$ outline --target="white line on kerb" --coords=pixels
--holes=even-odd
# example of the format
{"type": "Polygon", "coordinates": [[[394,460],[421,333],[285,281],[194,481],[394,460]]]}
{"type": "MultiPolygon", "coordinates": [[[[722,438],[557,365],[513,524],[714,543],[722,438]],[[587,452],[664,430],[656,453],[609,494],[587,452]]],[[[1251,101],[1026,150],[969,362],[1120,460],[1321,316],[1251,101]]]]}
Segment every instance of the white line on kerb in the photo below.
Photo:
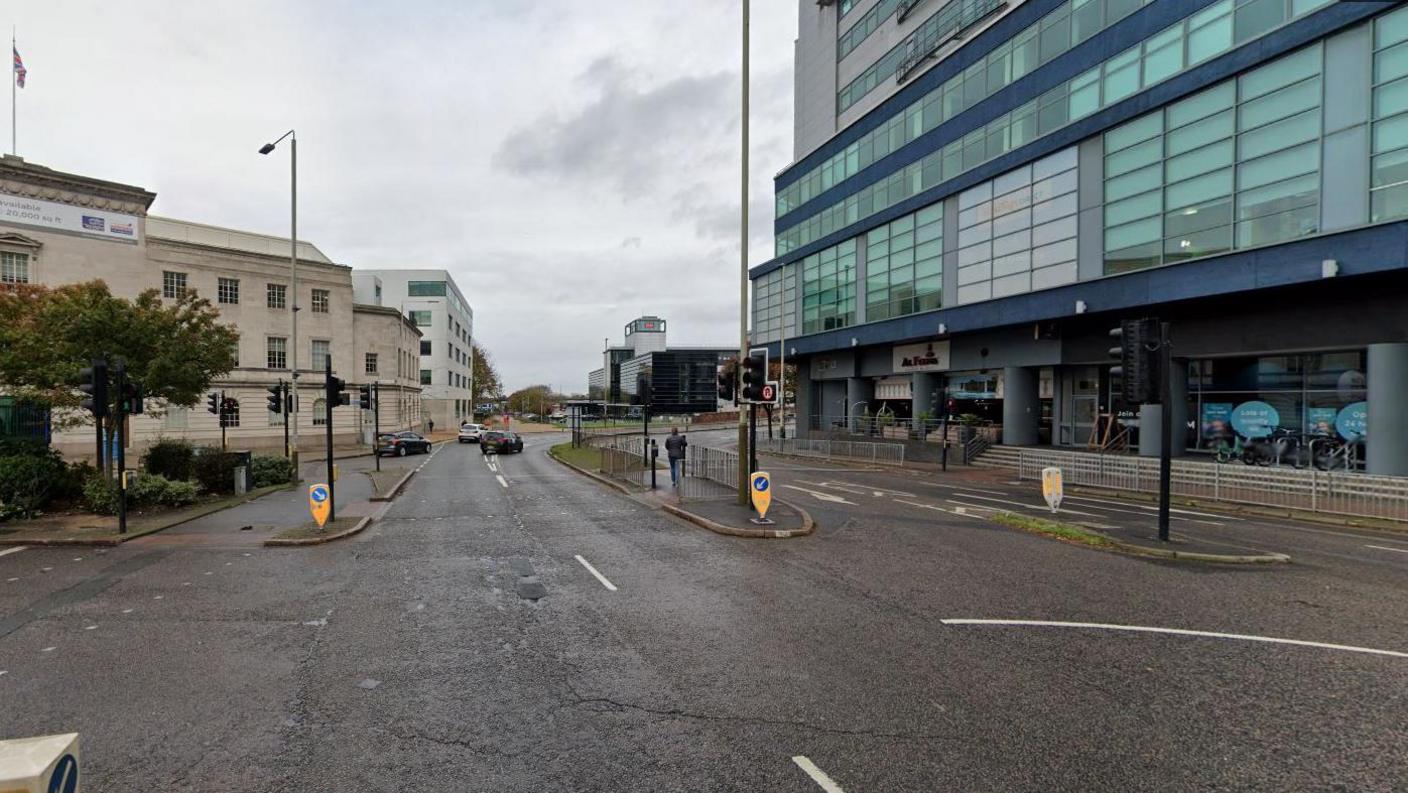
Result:
{"type": "Polygon", "coordinates": [[[0,551],[0,556],[3,556],[19,552],[25,550],[28,546],[17,546],[1,550],[0,551]]]}
{"type": "Polygon", "coordinates": [[[941,623],[949,625],[975,625],[1053,627],[1085,629],[1096,629],[1230,639],[1266,643],[1283,644],[1379,655],[1408,658],[1408,652],[1404,652],[1338,644],[1262,636],[1143,626],[1057,621],[986,619],[940,619],[941,623]]]}
{"type": "Polygon", "coordinates": [[[580,555],[575,555],[575,559],[581,564],[606,587],[609,591],[617,591],[617,587],[580,555]]]}
{"type": "Polygon", "coordinates": [[[508,484],[502,475],[496,475],[496,478],[500,485],[505,488],[508,488],[508,484]]]}
{"type": "Polygon", "coordinates": [[[844,790],[806,756],[798,755],[791,758],[794,763],[800,768],[827,793],[844,793],[844,790]]]}
{"type": "Polygon", "coordinates": [[[1403,553],[1408,553],[1408,549],[1402,548],[1397,548],[1375,545],[1365,545],[1364,547],[1403,553]]]}

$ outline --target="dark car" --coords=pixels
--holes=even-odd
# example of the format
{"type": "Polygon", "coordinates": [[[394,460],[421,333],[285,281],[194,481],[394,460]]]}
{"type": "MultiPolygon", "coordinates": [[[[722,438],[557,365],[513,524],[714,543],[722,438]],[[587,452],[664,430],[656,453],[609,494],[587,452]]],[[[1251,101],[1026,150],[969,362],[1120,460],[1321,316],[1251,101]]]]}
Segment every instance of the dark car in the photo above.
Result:
{"type": "Polygon", "coordinates": [[[393,433],[387,433],[379,436],[376,451],[376,456],[403,456],[414,453],[430,453],[433,443],[420,434],[408,431],[393,433]]]}
{"type": "Polygon", "coordinates": [[[513,432],[499,431],[487,431],[481,437],[480,445],[483,454],[498,453],[508,454],[523,451],[523,441],[521,436],[513,432]]]}

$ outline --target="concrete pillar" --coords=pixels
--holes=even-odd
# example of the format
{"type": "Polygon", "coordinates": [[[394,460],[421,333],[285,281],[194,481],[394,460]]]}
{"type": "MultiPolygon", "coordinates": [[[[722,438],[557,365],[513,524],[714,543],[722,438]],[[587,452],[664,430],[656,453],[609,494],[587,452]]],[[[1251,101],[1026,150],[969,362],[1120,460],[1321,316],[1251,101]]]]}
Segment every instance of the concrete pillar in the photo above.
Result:
{"type": "Polygon", "coordinates": [[[818,414],[816,399],[819,384],[810,378],[810,366],[803,365],[798,367],[794,397],[795,401],[794,408],[796,415],[796,432],[799,437],[806,437],[813,424],[813,417],[818,414]]]}
{"type": "Polygon", "coordinates": [[[916,418],[923,412],[927,411],[936,418],[938,417],[938,406],[941,396],[936,396],[934,392],[939,386],[939,376],[934,373],[923,372],[912,374],[912,416],[916,418]]]}
{"type": "Polygon", "coordinates": [[[1408,343],[1369,344],[1367,352],[1366,472],[1373,474],[1408,476],[1408,403],[1404,400],[1408,392],[1408,343]]]}
{"type": "Polygon", "coordinates": [[[874,382],[867,378],[851,377],[846,379],[846,414],[848,423],[861,416],[865,410],[869,410],[873,417],[877,407],[874,403],[874,382]],[[863,401],[864,405],[856,404],[863,401]]]}
{"type": "MultiPolygon", "coordinates": [[[[1186,424],[1188,420],[1187,361],[1175,359],[1170,365],[1171,406],[1173,423],[1171,457],[1178,457],[1186,454],[1186,424]]],[[[1140,405],[1139,456],[1157,457],[1160,453],[1162,437],[1161,433],[1162,407],[1158,405],[1140,405]]]]}
{"type": "Polygon", "coordinates": [[[1034,445],[1038,443],[1040,410],[1039,395],[1039,374],[1036,368],[1008,366],[1004,368],[1004,389],[1002,443],[1008,445],[1034,445]]]}

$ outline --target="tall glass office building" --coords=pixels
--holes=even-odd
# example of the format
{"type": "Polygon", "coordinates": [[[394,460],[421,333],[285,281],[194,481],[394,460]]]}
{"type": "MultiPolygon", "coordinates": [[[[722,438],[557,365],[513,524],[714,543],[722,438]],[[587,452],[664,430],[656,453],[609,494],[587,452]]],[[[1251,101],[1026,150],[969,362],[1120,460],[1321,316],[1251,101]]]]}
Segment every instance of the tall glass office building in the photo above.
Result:
{"type": "Polygon", "coordinates": [[[754,337],[801,366],[796,397],[800,428],[815,433],[853,427],[857,414],[888,413],[899,419],[965,412],[1000,426],[1003,443],[1087,447],[1107,416],[1152,416],[1149,406],[1123,404],[1110,376],[1109,330],[1124,319],[1155,318],[1171,323],[1175,357],[1172,375],[1175,453],[1194,453],[1275,431],[1332,438],[1359,447],[1370,472],[1408,475],[1408,9],[1400,3],[1307,0],[798,0],[794,161],[775,177],[775,258],[752,269],[754,337]]]}

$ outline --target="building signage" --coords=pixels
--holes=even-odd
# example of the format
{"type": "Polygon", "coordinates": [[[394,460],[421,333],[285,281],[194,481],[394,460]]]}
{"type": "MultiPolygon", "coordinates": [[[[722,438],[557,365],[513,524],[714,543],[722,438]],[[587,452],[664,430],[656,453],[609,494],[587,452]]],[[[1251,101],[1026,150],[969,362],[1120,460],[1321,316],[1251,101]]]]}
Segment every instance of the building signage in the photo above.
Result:
{"type": "Polygon", "coordinates": [[[950,342],[946,340],[915,344],[893,346],[893,371],[897,373],[937,371],[944,371],[950,368],[950,342]]]}
{"type": "Polygon", "coordinates": [[[1280,425],[1279,413],[1275,407],[1263,401],[1254,400],[1238,404],[1231,414],[1231,423],[1234,430],[1243,437],[1250,439],[1266,437],[1280,425]]]}
{"type": "Polygon", "coordinates": [[[68,232],[90,237],[134,242],[138,240],[138,218],[134,216],[7,194],[0,196],[0,222],[68,232]]]}
{"type": "Polygon", "coordinates": [[[1335,425],[1338,432],[1346,441],[1355,441],[1365,436],[1367,428],[1367,402],[1360,401],[1347,406],[1340,410],[1336,416],[1335,425]]]}

